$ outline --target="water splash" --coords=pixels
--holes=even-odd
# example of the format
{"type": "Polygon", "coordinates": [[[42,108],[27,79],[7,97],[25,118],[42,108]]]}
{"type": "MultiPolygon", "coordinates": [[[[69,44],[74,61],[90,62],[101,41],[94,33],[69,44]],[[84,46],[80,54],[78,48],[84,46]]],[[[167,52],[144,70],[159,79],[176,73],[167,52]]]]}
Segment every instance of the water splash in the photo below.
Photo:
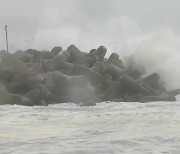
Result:
{"type": "Polygon", "coordinates": [[[178,81],[180,77],[180,72],[179,68],[180,64],[180,47],[177,43],[179,39],[179,38],[174,36],[173,32],[169,29],[165,29],[158,31],[155,33],[149,34],[143,37],[137,41],[135,40],[132,45],[132,46],[136,46],[133,53],[128,56],[128,58],[126,57],[131,65],[132,65],[137,69],[143,72],[144,76],[148,75],[154,72],[158,73],[161,77],[161,80],[164,82],[168,89],[180,88],[180,83],[178,83],[178,81]]]}

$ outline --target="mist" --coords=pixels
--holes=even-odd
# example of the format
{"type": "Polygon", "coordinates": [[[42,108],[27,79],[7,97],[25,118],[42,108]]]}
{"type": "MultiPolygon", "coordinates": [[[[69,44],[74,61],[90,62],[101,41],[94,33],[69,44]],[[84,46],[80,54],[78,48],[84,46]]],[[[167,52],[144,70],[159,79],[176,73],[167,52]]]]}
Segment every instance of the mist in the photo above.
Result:
{"type": "Polygon", "coordinates": [[[4,25],[8,25],[8,30],[10,53],[20,49],[25,50],[29,48],[34,48],[40,50],[50,50],[55,46],[62,46],[65,50],[70,44],[75,44],[81,50],[87,52],[92,48],[96,48],[102,45],[106,46],[108,50],[107,57],[113,52],[119,53],[121,58],[125,61],[133,56],[133,65],[142,71],[145,76],[153,72],[159,73],[163,82],[167,85],[169,89],[180,87],[178,81],[180,77],[180,72],[179,68],[180,64],[180,47],[179,43],[180,39],[179,35],[180,19],[179,1],[177,0],[172,1],[154,0],[149,1],[139,0],[95,0],[97,1],[89,0],[50,0],[33,0],[29,1],[17,0],[0,0],[1,4],[0,9],[0,50],[6,49],[5,40],[4,25]]]}

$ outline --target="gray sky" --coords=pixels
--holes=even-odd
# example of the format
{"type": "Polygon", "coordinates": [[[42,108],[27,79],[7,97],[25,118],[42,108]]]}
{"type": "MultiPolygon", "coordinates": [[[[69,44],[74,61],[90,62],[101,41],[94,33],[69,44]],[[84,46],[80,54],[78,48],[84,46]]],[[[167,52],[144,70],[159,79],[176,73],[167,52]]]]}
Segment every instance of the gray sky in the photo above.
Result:
{"type": "Polygon", "coordinates": [[[76,44],[80,49],[87,50],[94,48],[102,44],[108,47],[114,45],[116,50],[121,45],[117,46],[118,42],[123,40],[121,39],[132,38],[147,32],[152,31],[164,26],[172,28],[174,32],[179,32],[180,22],[180,7],[179,9],[180,1],[178,0],[0,0],[0,50],[5,48],[5,37],[3,28],[7,23],[8,27],[10,48],[12,52],[18,49],[36,48],[41,50],[50,49],[55,46],[59,45],[65,48],[71,44],[76,44]]]}

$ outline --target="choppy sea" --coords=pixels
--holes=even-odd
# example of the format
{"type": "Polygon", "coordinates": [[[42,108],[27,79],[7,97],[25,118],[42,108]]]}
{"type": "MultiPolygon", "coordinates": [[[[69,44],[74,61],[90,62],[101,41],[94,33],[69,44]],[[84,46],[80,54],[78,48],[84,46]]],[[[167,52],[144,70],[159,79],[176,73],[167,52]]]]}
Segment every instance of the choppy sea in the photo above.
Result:
{"type": "Polygon", "coordinates": [[[180,101],[175,102],[154,102],[145,104],[137,103],[121,103],[117,102],[107,103],[100,103],[93,107],[80,107],[74,104],[64,104],[50,105],[46,107],[39,106],[33,107],[28,107],[15,105],[11,106],[11,105],[0,106],[0,154],[122,154],[180,154],[180,101]]]}

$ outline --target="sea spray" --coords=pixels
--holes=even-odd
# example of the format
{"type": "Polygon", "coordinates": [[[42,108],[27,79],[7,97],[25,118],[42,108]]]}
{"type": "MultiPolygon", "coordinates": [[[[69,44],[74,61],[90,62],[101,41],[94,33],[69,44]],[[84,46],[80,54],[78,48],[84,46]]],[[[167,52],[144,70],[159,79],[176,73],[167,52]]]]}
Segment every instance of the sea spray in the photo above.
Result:
{"type": "Polygon", "coordinates": [[[166,86],[169,90],[180,87],[180,83],[178,83],[180,76],[180,72],[179,68],[180,64],[180,47],[176,44],[176,38],[171,31],[167,30],[163,30],[155,33],[149,34],[143,37],[138,41],[134,40],[134,44],[132,43],[133,47],[135,45],[134,52],[127,57],[126,58],[127,64],[128,64],[134,67],[143,73],[143,76],[146,76],[154,72],[158,73],[166,86]]]}

